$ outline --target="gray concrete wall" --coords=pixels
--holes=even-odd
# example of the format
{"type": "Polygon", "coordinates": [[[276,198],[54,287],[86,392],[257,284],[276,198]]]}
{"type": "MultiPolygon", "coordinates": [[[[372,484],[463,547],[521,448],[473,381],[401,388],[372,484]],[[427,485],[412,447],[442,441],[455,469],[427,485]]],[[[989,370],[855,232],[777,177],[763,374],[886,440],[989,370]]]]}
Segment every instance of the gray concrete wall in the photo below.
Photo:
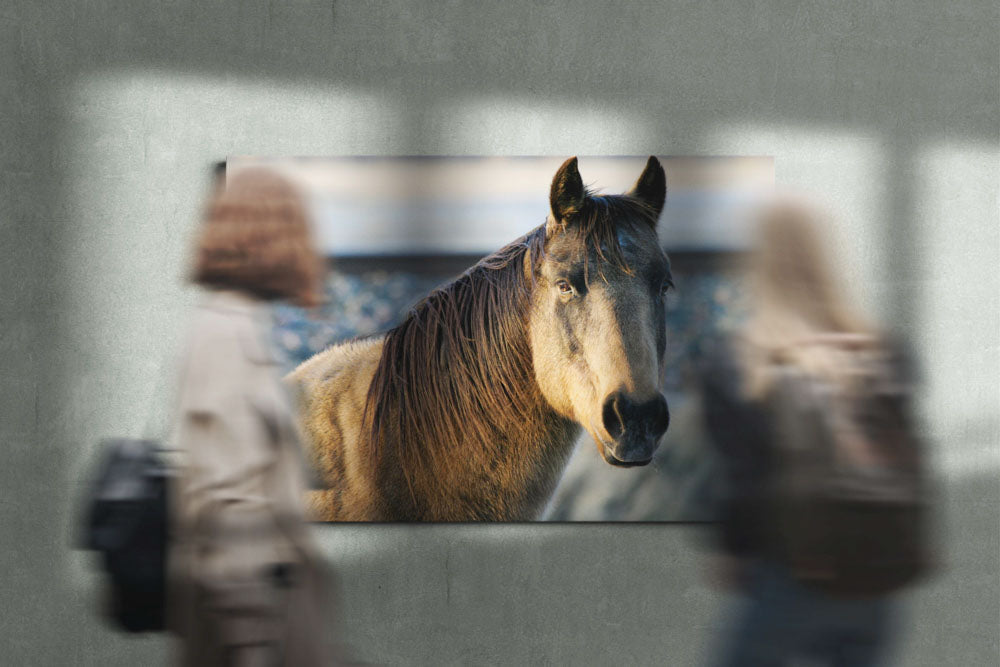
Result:
{"type": "MultiPolygon", "coordinates": [[[[998,113],[998,6],[991,0],[890,2],[608,3],[397,3],[90,0],[74,2],[6,0],[0,8],[0,375],[0,461],[0,661],[9,664],[154,664],[168,659],[164,640],[125,638],[105,630],[90,612],[94,583],[87,558],[71,552],[73,505],[96,438],[105,434],[139,434],[152,413],[153,430],[162,426],[165,401],[156,379],[168,371],[192,296],[179,279],[211,162],[233,154],[774,154],[779,182],[819,191],[839,214],[838,237],[847,258],[843,280],[922,352],[926,375],[921,412],[942,474],[945,570],[932,583],[908,595],[899,662],[909,665],[991,665],[1000,658],[998,381],[1000,117],[998,113]]],[[[322,527],[317,532],[340,576],[343,638],[363,660],[396,664],[699,664],[724,599],[704,584],[702,556],[691,526],[513,525],[509,526],[322,527]]]]}

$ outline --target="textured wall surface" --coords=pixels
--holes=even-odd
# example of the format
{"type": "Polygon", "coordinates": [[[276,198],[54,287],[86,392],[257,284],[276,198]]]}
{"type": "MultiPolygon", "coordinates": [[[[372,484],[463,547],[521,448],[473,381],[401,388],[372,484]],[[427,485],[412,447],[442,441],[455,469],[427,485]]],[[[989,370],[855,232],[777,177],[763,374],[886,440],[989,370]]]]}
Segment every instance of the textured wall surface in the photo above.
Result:
{"type": "MultiPolygon", "coordinates": [[[[164,640],[126,638],[105,630],[92,614],[94,582],[87,558],[70,550],[75,502],[97,436],[162,429],[169,390],[157,379],[167,375],[193,295],[181,286],[184,259],[211,163],[228,155],[453,154],[754,154],[775,156],[778,182],[819,191],[838,213],[837,236],[847,258],[842,278],[920,352],[925,372],[922,412],[941,473],[944,569],[934,581],[908,595],[898,658],[905,665],[997,665],[1000,612],[1000,451],[998,445],[1000,278],[998,61],[1000,10],[994,0],[879,2],[617,3],[512,2],[508,3],[286,1],[5,0],[0,8],[0,340],[0,579],[0,661],[9,664],[154,664],[168,660],[164,640]]],[[[699,664],[717,623],[723,597],[704,584],[702,556],[694,528],[681,526],[515,525],[508,526],[324,527],[317,532],[340,577],[341,634],[359,660],[393,664],[699,664]]]]}

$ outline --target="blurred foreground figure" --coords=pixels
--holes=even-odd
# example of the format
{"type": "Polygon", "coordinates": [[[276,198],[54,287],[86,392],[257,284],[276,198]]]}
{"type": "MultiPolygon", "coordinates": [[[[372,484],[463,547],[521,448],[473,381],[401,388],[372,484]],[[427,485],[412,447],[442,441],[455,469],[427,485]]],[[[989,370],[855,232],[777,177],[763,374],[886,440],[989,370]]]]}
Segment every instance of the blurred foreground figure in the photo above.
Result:
{"type": "Polygon", "coordinates": [[[750,314],[743,331],[713,346],[703,378],[706,427],[720,455],[726,491],[722,509],[715,575],[739,593],[714,656],[716,664],[756,666],[796,664],[854,666],[883,664],[894,630],[893,593],[916,579],[925,570],[924,536],[925,482],[921,467],[921,451],[909,419],[910,382],[903,356],[844,298],[831,266],[844,270],[823,245],[816,211],[802,202],[781,198],[762,210],[757,244],[749,261],[750,314]]]}
{"type": "Polygon", "coordinates": [[[176,447],[183,452],[183,465],[176,495],[175,546],[171,554],[171,578],[176,584],[171,605],[171,626],[182,636],[181,660],[184,665],[327,665],[326,579],[305,522],[302,501],[308,478],[291,409],[279,377],[279,367],[267,338],[266,301],[285,298],[307,306],[316,301],[320,271],[300,197],[287,182],[267,171],[244,172],[213,192],[196,247],[193,281],[207,290],[194,318],[181,371],[176,447]]]}

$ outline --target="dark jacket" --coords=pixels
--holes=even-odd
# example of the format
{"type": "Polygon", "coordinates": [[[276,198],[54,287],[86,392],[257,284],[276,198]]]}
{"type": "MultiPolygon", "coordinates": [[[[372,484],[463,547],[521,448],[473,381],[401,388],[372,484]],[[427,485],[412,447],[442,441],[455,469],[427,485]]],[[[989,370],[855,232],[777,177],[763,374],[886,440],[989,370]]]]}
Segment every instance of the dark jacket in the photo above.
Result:
{"type": "Polygon", "coordinates": [[[701,382],[705,427],[719,460],[721,483],[715,510],[719,521],[718,548],[731,556],[754,557],[761,555],[765,546],[766,500],[771,464],[769,446],[771,429],[767,413],[761,403],[747,400],[742,394],[743,377],[730,342],[724,338],[710,342],[702,367],[701,382]]]}
{"type": "MultiPolygon", "coordinates": [[[[701,381],[705,427],[720,462],[721,489],[717,495],[715,513],[719,520],[717,548],[730,555],[751,558],[765,556],[772,539],[768,534],[773,528],[772,521],[773,513],[768,506],[775,461],[772,453],[773,429],[770,416],[763,402],[746,398],[743,392],[744,378],[731,339],[718,338],[707,344],[702,364],[701,381]]],[[[913,386],[914,368],[906,348],[896,340],[885,343],[890,353],[893,373],[905,386],[913,386]]]]}

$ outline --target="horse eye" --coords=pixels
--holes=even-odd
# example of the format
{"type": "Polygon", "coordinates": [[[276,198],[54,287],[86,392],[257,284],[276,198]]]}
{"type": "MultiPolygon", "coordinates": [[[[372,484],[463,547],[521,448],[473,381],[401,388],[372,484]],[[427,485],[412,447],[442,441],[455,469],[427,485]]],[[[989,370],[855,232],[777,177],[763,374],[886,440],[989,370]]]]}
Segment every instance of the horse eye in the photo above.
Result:
{"type": "Polygon", "coordinates": [[[557,280],[556,285],[559,290],[561,294],[569,294],[573,292],[571,285],[565,280],[557,280]]]}
{"type": "Polygon", "coordinates": [[[672,280],[666,279],[662,284],[660,290],[661,295],[666,295],[667,292],[674,288],[674,284],[672,280]]]}

